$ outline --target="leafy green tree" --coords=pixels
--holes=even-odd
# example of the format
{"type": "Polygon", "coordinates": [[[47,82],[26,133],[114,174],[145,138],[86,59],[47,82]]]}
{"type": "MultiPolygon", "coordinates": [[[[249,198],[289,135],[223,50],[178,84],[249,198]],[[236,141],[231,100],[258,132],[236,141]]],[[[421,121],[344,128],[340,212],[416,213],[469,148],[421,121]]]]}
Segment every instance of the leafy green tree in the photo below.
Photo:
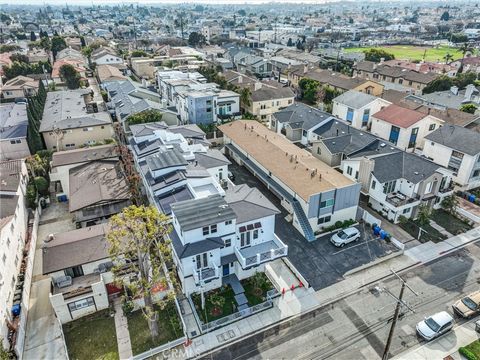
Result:
{"type": "Polygon", "coordinates": [[[48,193],[49,184],[48,180],[41,176],[38,176],[34,178],[34,183],[38,192],[42,195],[48,195],[49,191],[48,193]]]}
{"type": "Polygon", "coordinates": [[[370,48],[372,49],[365,50],[364,52],[365,56],[365,60],[375,62],[377,63],[381,61],[382,57],[385,61],[396,59],[394,55],[382,49],[370,48]]]}
{"type": "Polygon", "coordinates": [[[246,87],[240,90],[240,105],[244,112],[246,112],[246,110],[251,104],[251,92],[250,88],[246,87]]]}
{"type": "Polygon", "coordinates": [[[443,209],[453,215],[455,215],[457,207],[459,204],[458,198],[454,195],[450,195],[450,196],[445,197],[440,204],[443,209]]]}
{"type": "Polygon", "coordinates": [[[302,78],[299,82],[299,88],[301,89],[302,95],[303,100],[310,104],[316,104],[318,99],[318,92],[320,85],[318,81],[311,79],[306,78],[302,78]]]}
{"type": "Polygon", "coordinates": [[[37,37],[34,31],[31,31],[30,36],[30,41],[35,42],[37,39],[37,37]]]}
{"type": "Polygon", "coordinates": [[[431,208],[426,204],[421,204],[419,207],[417,215],[417,219],[421,226],[424,226],[429,224],[430,223],[430,219],[432,212],[431,208]]]}
{"type": "Polygon", "coordinates": [[[66,64],[61,66],[59,70],[60,76],[62,79],[66,84],[69,89],[78,89],[80,86],[80,75],[77,71],[73,66],[69,64],[66,64]]]}
{"type": "Polygon", "coordinates": [[[12,52],[20,50],[20,47],[16,45],[8,44],[4,44],[6,45],[0,45],[0,53],[12,52]]]}
{"type": "Polygon", "coordinates": [[[452,61],[454,57],[449,53],[447,53],[444,57],[445,61],[447,65],[452,61]]]}
{"type": "Polygon", "coordinates": [[[466,112],[467,113],[474,114],[478,108],[475,104],[465,104],[460,107],[460,111],[466,112]]]}
{"type": "Polygon", "coordinates": [[[444,11],[441,16],[440,19],[442,21],[449,21],[450,19],[450,15],[448,11],[444,11]]]}
{"type": "MultiPolygon", "coordinates": [[[[121,213],[117,214],[110,218],[108,232],[106,236],[109,254],[114,264],[113,273],[116,284],[125,286],[134,298],[143,298],[144,304],[142,311],[148,322],[151,336],[154,341],[159,336],[158,315],[154,308],[152,295],[153,291],[159,285],[166,287],[167,281],[164,271],[166,270],[165,262],[172,261],[170,242],[167,237],[171,230],[168,217],[160,212],[153,206],[138,206],[133,205],[123,209],[121,213]]],[[[168,296],[169,300],[174,295],[172,291],[168,296]]]]}
{"type": "Polygon", "coordinates": [[[217,310],[221,311],[226,301],[224,297],[216,293],[214,293],[210,295],[208,300],[217,310]]]}
{"type": "Polygon", "coordinates": [[[289,38],[287,44],[288,47],[293,47],[294,45],[292,38],[289,38]]]}
{"type": "Polygon", "coordinates": [[[52,46],[51,42],[48,36],[49,35],[42,37],[41,37],[40,41],[40,45],[44,50],[49,51],[51,50],[51,46],[52,46]]]}
{"type": "Polygon", "coordinates": [[[474,50],[474,49],[470,43],[466,42],[462,44],[462,45],[459,49],[459,50],[462,54],[462,58],[460,68],[459,66],[458,73],[459,73],[463,72],[464,62],[465,57],[468,52],[473,52],[474,50]]]}
{"type": "Polygon", "coordinates": [[[163,114],[158,110],[153,109],[149,109],[132,115],[127,118],[128,124],[131,125],[147,123],[155,122],[159,122],[162,120],[163,114]]]}
{"type": "Polygon", "coordinates": [[[131,52],[131,57],[148,57],[148,55],[145,51],[141,50],[135,50],[131,52]]]}
{"type": "Polygon", "coordinates": [[[441,91],[449,90],[453,85],[453,79],[445,75],[443,75],[430,82],[423,90],[423,94],[429,94],[434,92],[441,91]]]}
{"type": "Polygon", "coordinates": [[[28,56],[27,56],[23,54],[15,53],[10,56],[10,60],[13,62],[18,62],[29,63],[28,56]]]}
{"type": "Polygon", "coordinates": [[[57,53],[66,48],[67,48],[67,45],[64,38],[60,36],[56,35],[57,36],[53,36],[51,42],[51,50],[53,54],[54,58],[56,58],[57,53]]]}
{"type": "Polygon", "coordinates": [[[188,39],[188,44],[193,47],[201,46],[205,44],[206,42],[206,41],[205,37],[201,34],[197,32],[191,32],[188,39]]]}

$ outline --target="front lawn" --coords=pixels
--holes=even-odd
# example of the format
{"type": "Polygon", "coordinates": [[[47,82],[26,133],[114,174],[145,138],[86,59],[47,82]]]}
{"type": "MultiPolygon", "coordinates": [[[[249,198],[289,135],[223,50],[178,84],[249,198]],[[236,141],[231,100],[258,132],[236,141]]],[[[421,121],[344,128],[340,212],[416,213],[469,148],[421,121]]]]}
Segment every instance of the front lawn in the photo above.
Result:
{"type": "Polygon", "coordinates": [[[136,355],[181,337],[184,336],[181,325],[181,321],[177,313],[174,302],[172,301],[162,310],[156,306],[156,310],[158,314],[159,335],[157,339],[153,340],[151,337],[147,320],[143,314],[142,310],[135,311],[127,315],[128,325],[133,354],[136,355]]]}
{"type": "Polygon", "coordinates": [[[438,209],[440,210],[435,210],[432,214],[432,219],[439,225],[452,234],[455,235],[462,233],[472,228],[468,223],[463,221],[455,216],[454,216],[442,209],[438,209]]]}
{"type": "Polygon", "coordinates": [[[400,227],[409,233],[409,234],[417,240],[419,232],[419,226],[423,230],[420,238],[420,242],[424,243],[430,241],[437,243],[447,238],[447,237],[435,229],[429,224],[420,226],[417,220],[409,220],[405,223],[400,223],[400,227]]]}
{"type": "Polygon", "coordinates": [[[202,321],[205,323],[218,319],[236,312],[236,302],[234,296],[234,292],[231,286],[224,286],[210,291],[204,294],[205,298],[205,309],[201,309],[201,295],[198,293],[192,294],[192,299],[196,309],[197,313],[202,321]],[[219,305],[214,303],[216,298],[224,298],[223,304],[219,305]]]}
{"type": "MultiPolygon", "coordinates": [[[[444,61],[444,58],[447,53],[451,54],[455,59],[459,59],[463,56],[458,48],[446,46],[431,47],[425,46],[426,47],[410,45],[393,45],[391,46],[373,47],[377,49],[383,50],[394,55],[396,59],[421,60],[425,57],[425,61],[444,61]]],[[[344,53],[361,52],[372,48],[372,47],[360,48],[345,48],[344,53]]]]}
{"type": "Polygon", "coordinates": [[[477,340],[466,346],[459,349],[460,354],[464,356],[466,359],[471,360],[480,360],[480,340],[477,340]]]}
{"type": "Polygon", "coordinates": [[[258,272],[253,276],[249,278],[242,280],[242,284],[245,290],[245,295],[248,300],[249,306],[253,306],[266,301],[266,294],[269,290],[273,289],[273,285],[268,278],[263,272],[258,272]]]}
{"type": "Polygon", "coordinates": [[[106,309],[85,317],[73,321],[63,325],[63,329],[67,346],[69,358],[73,360],[78,359],[95,359],[110,360],[119,359],[116,333],[115,328],[114,318],[110,316],[110,311],[106,309]]]}

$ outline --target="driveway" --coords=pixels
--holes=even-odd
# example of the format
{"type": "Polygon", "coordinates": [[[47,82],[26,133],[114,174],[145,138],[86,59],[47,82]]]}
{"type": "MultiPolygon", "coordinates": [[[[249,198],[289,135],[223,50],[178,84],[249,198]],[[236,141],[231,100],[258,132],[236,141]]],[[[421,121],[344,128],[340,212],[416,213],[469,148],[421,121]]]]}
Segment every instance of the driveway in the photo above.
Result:
{"type": "Polygon", "coordinates": [[[289,245],[288,258],[297,269],[315,290],[320,290],[344,279],[343,275],[348,271],[375,260],[392,252],[398,250],[395,246],[382,240],[374,239],[369,229],[364,229],[362,225],[358,226],[362,234],[361,240],[349,244],[342,248],[338,248],[329,242],[330,235],[322,237],[312,242],[308,242],[299,231],[295,229],[293,225],[285,219],[289,214],[281,205],[279,199],[274,195],[244,167],[238,165],[232,161],[229,169],[235,177],[234,184],[246,184],[261,191],[281,212],[276,218],[275,232],[285,244],[289,245]]]}

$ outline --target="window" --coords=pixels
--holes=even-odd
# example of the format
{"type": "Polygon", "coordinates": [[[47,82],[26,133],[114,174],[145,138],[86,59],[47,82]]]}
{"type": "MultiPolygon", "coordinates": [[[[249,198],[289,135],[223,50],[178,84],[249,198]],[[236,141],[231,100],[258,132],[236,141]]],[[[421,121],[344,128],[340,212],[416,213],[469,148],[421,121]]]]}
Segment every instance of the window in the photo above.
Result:
{"type": "Polygon", "coordinates": [[[389,142],[393,143],[395,145],[397,144],[399,136],[400,130],[400,128],[392,125],[389,140],[389,142]]]}
{"type": "Polygon", "coordinates": [[[317,223],[318,225],[330,222],[331,220],[331,216],[330,215],[320,218],[318,218],[317,223]]]}
{"type": "Polygon", "coordinates": [[[209,228],[208,226],[202,228],[203,235],[208,235],[210,233],[209,228]]]}
{"type": "Polygon", "coordinates": [[[17,140],[10,140],[10,144],[17,144],[21,143],[21,140],[19,139],[15,139],[17,140]]]}
{"type": "Polygon", "coordinates": [[[411,132],[410,138],[408,146],[408,148],[412,148],[415,147],[417,138],[417,136],[419,128],[413,128],[411,132]]]}
{"type": "Polygon", "coordinates": [[[355,175],[355,179],[358,180],[359,175],[359,171],[356,171],[355,175]]]}
{"type": "Polygon", "coordinates": [[[261,119],[263,120],[266,119],[266,115],[261,115],[261,119]]]}
{"type": "Polygon", "coordinates": [[[410,86],[414,83],[412,81],[409,81],[409,86],[410,86]]]}
{"type": "Polygon", "coordinates": [[[93,297],[87,297],[89,298],[82,299],[68,304],[69,309],[71,312],[74,311],[82,309],[88,307],[95,305],[93,297]]]}
{"type": "Polygon", "coordinates": [[[362,117],[362,126],[366,126],[368,123],[370,115],[370,109],[365,109],[362,117]]]}
{"type": "Polygon", "coordinates": [[[346,121],[351,122],[353,121],[354,111],[352,108],[348,108],[347,111],[346,117],[346,121]]]}
{"type": "Polygon", "coordinates": [[[395,190],[396,180],[392,180],[394,181],[386,182],[384,185],[383,189],[383,193],[388,194],[394,191],[395,190]]]}
{"type": "Polygon", "coordinates": [[[14,262],[16,267],[18,265],[18,261],[19,261],[18,255],[16,255],[15,260],[16,261],[14,262]]]}
{"type": "Polygon", "coordinates": [[[303,137],[307,137],[307,131],[306,130],[302,130],[302,135],[303,137]]]}
{"type": "Polygon", "coordinates": [[[245,232],[240,234],[240,248],[250,246],[251,238],[251,233],[249,232],[245,232]]]}
{"type": "Polygon", "coordinates": [[[231,225],[232,224],[232,220],[227,220],[226,222],[225,220],[225,225],[231,225]]]}
{"type": "Polygon", "coordinates": [[[429,129],[429,131],[433,131],[435,129],[436,125],[437,124],[430,124],[429,129]]]}
{"type": "Polygon", "coordinates": [[[289,101],[288,99],[288,104],[292,104],[293,102],[294,101],[290,99],[289,101]]]}
{"type": "Polygon", "coordinates": [[[476,177],[480,176],[480,170],[475,170],[472,175],[472,177],[476,177]]]}
{"type": "Polygon", "coordinates": [[[211,225],[210,228],[210,233],[216,233],[217,231],[217,225],[215,224],[213,225],[211,225]]]}
{"type": "Polygon", "coordinates": [[[352,167],[348,166],[347,167],[347,173],[348,175],[352,175],[352,171],[353,171],[352,167]]]}
{"type": "Polygon", "coordinates": [[[320,204],[320,208],[332,207],[334,204],[334,199],[327,199],[329,200],[321,201],[320,204]]]}
{"type": "Polygon", "coordinates": [[[399,79],[398,83],[401,84],[403,84],[403,79],[399,79]]]}
{"type": "Polygon", "coordinates": [[[371,187],[374,191],[376,185],[376,181],[374,180],[372,180],[372,184],[371,187]]]}
{"type": "Polygon", "coordinates": [[[231,245],[231,239],[225,239],[224,242],[224,247],[230,247],[231,245]]]}
{"type": "Polygon", "coordinates": [[[402,213],[405,214],[409,213],[410,212],[410,208],[405,208],[402,213]]]}
{"type": "Polygon", "coordinates": [[[89,131],[93,131],[93,128],[91,127],[87,127],[89,128],[83,128],[84,133],[85,132],[89,131]]]}
{"type": "Polygon", "coordinates": [[[426,184],[425,190],[425,194],[428,194],[432,192],[433,184],[434,183],[430,182],[426,184]]]}
{"type": "Polygon", "coordinates": [[[213,108],[209,107],[207,109],[206,107],[206,112],[209,113],[213,110],[211,109],[213,108]]]}
{"type": "Polygon", "coordinates": [[[5,265],[6,262],[6,254],[4,253],[2,257],[2,260],[5,265]]]}
{"type": "Polygon", "coordinates": [[[317,154],[320,155],[321,155],[321,151],[320,147],[317,147],[317,154]]]}
{"type": "Polygon", "coordinates": [[[259,235],[258,229],[255,229],[253,232],[253,239],[258,239],[259,235]]]}
{"type": "Polygon", "coordinates": [[[7,238],[7,247],[9,247],[11,242],[9,238],[7,238]]]}

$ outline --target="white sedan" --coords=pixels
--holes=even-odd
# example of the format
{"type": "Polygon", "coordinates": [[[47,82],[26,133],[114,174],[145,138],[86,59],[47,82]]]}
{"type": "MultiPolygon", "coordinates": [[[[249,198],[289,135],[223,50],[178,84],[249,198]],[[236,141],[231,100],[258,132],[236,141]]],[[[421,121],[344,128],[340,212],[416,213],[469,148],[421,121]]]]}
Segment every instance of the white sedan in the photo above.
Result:
{"type": "Polygon", "coordinates": [[[443,311],[433,315],[418,323],[416,327],[417,333],[423,338],[428,341],[429,341],[447,332],[453,328],[454,322],[453,317],[448,313],[443,311]]]}
{"type": "Polygon", "coordinates": [[[339,231],[339,232],[333,235],[330,240],[332,244],[333,244],[338,247],[342,247],[347,244],[351,242],[360,240],[361,235],[359,230],[357,228],[351,227],[339,231]]]}

